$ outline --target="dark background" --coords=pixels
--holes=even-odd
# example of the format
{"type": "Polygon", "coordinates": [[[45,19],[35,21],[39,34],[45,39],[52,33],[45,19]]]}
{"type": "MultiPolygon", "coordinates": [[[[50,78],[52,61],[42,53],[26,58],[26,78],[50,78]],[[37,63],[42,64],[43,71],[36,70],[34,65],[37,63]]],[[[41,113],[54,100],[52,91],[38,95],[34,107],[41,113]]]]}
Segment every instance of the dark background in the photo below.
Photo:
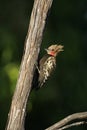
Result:
{"type": "MultiPolygon", "coordinates": [[[[33,91],[30,97],[30,101],[27,106],[27,114],[25,126],[27,130],[42,130],[62,119],[68,115],[74,113],[83,111],[87,111],[87,0],[54,0],[52,7],[46,26],[44,33],[42,46],[41,47],[41,57],[45,53],[44,48],[46,48],[52,44],[61,43],[64,47],[64,51],[57,58],[57,67],[55,72],[49,80],[44,87],[37,91],[33,91]]],[[[33,4],[33,1],[25,0],[17,0],[13,1],[9,0],[5,1],[6,0],[1,0],[0,3],[0,130],[4,130],[11,102],[11,100],[15,87],[19,69],[23,53],[23,49],[24,45],[25,37],[27,33],[28,25],[33,4]]],[[[87,125],[73,128],[69,130],[87,130],[87,125]]]]}

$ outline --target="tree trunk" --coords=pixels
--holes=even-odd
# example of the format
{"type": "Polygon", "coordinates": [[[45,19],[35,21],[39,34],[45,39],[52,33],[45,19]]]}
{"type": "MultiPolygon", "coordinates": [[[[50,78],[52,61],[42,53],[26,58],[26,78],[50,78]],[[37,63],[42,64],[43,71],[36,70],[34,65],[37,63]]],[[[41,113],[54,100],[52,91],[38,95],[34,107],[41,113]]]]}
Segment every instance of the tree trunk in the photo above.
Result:
{"type": "Polygon", "coordinates": [[[31,16],[30,23],[26,39],[25,46],[25,51],[21,64],[19,76],[16,87],[12,101],[11,107],[10,110],[8,117],[8,121],[7,123],[6,130],[23,130],[24,128],[24,124],[26,112],[26,106],[28,98],[30,94],[32,81],[34,72],[35,66],[38,56],[42,39],[43,33],[44,28],[48,11],[50,9],[52,2],[52,0],[35,0],[31,16]]]}

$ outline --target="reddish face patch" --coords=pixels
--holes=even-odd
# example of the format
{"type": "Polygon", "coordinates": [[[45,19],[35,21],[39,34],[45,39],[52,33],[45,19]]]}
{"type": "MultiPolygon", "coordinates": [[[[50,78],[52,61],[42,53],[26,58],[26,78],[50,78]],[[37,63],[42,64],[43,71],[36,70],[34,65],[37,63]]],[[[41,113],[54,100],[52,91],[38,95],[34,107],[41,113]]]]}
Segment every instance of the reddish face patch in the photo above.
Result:
{"type": "Polygon", "coordinates": [[[54,56],[55,56],[55,51],[50,51],[49,55],[54,56]]]}

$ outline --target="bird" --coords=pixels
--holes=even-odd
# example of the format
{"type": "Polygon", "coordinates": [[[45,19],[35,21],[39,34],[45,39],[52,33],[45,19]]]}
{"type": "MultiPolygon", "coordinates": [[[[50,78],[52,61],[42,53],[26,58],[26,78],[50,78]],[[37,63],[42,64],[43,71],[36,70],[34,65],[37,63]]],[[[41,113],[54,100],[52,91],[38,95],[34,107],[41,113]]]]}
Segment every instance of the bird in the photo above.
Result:
{"type": "Polygon", "coordinates": [[[64,46],[62,45],[54,44],[50,46],[46,49],[45,48],[46,53],[39,61],[38,66],[36,65],[37,70],[38,74],[37,73],[38,76],[36,78],[36,83],[37,81],[36,85],[36,89],[38,89],[44,86],[45,83],[49,78],[54,70],[55,70],[56,66],[56,58],[58,54],[62,51],[65,51],[63,50],[64,46]]]}

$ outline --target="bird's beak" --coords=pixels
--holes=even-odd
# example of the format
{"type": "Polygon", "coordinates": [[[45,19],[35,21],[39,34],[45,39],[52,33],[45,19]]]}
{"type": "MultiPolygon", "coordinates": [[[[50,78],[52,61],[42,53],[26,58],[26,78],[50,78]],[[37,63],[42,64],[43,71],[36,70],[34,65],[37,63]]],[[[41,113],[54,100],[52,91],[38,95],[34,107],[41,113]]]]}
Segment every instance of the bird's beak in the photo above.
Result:
{"type": "Polygon", "coordinates": [[[45,51],[48,51],[48,49],[45,49],[45,51]]]}

